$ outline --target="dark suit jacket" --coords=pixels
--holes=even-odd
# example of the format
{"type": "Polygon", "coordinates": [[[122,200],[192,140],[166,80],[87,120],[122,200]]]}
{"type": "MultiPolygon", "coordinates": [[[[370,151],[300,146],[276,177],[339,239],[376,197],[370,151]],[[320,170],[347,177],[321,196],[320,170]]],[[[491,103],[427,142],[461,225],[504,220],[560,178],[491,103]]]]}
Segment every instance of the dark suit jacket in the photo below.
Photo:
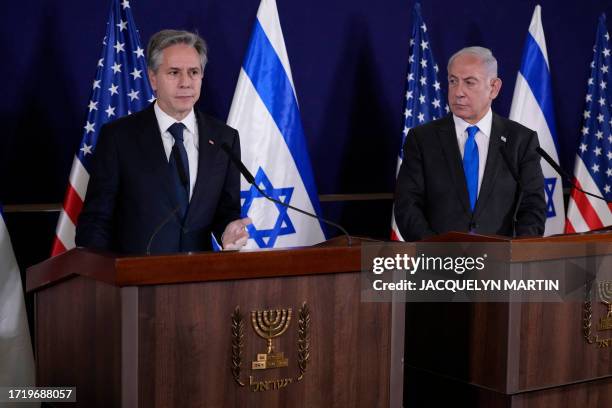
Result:
{"type": "Polygon", "coordinates": [[[91,175],[84,205],[77,224],[76,239],[77,246],[103,249],[123,253],[145,253],[148,242],[157,228],[169,217],[169,221],[159,230],[151,245],[151,253],[207,250],[211,248],[211,230],[219,238],[228,223],[240,217],[240,178],[238,170],[231,163],[226,153],[217,146],[221,143],[227,143],[236,155],[240,155],[238,131],[211,117],[195,111],[199,135],[199,153],[197,179],[183,227],[176,211],[178,204],[173,187],[169,164],[165,154],[157,121],[152,104],[144,110],[107,124],[102,128],[91,165],[91,175]]]}
{"type": "Polygon", "coordinates": [[[471,231],[482,234],[512,235],[512,218],[518,193],[518,186],[503,158],[500,149],[504,149],[522,184],[523,196],[518,212],[517,235],[542,235],[544,230],[546,206],[544,196],[544,182],[539,157],[535,149],[538,145],[537,133],[523,126],[493,113],[493,119],[486,165],[480,190],[473,214],[470,208],[469,197],[453,119],[451,115],[410,130],[404,146],[404,157],[397,181],[395,201],[395,218],[400,232],[406,241],[418,240],[437,234],[452,231],[464,232],[471,231]]]}

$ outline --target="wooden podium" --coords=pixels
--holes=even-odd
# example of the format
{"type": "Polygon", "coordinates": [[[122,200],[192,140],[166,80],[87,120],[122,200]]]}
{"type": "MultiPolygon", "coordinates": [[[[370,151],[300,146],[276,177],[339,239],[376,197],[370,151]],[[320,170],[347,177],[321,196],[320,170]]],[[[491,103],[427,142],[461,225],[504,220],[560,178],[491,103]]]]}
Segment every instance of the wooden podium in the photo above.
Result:
{"type": "Polygon", "coordinates": [[[358,245],[249,252],[199,253],[161,256],[121,257],[77,248],[29,268],[27,274],[27,289],[35,293],[35,346],[38,386],[76,386],[77,406],[86,407],[396,407],[401,405],[403,381],[403,304],[360,302],[360,249],[358,245]],[[254,329],[255,324],[260,326],[261,336],[254,329]],[[275,368],[252,369],[268,365],[275,368]]]}
{"type": "MultiPolygon", "coordinates": [[[[428,407],[444,406],[528,408],[545,407],[612,407],[612,329],[598,333],[596,326],[606,307],[597,298],[589,306],[583,301],[557,303],[361,303],[360,245],[232,253],[208,253],[139,257],[120,257],[76,249],[28,269],[27,290],[35,291],[37,380],[39,386],[76,386],[78,405],[86,407],[402,407],[428,407]],[[252,312],[292,308],[292,315],[285,333],[271,339],[273,350],[267,349],[268,341],[254,330],[252,312]],[[268,364],[282,367],[262,370],[252,368],[268,364]],[[595,335],[602,339],[611,338],[608,343],[592,341],[595,335]],[[403,368],[404,330],[406,364],[403,368]]],[[[497,242],[510,252],[510,264],[529,265],[584,256],[586,244],[593,265],[612,271],[612,232],[597,234],[514,240],[453,233],[435,238],[439,242],[497,242]]]]}
{"type": "MultiPolygon", "coordinates": [[[[606,316],[606,305],[600,302],[595,289],[593,301],[588,305],[584,300],[561,303],[408,303],[406,309],[406,362],[404,400],[404,407],[442,406],[525,408],[548,407],[561,408],[612,407],[612,330],[598,331],[597,326],[600,316],[606,316]],[[597,334],[599,341],[593,341],[597,334]]],[[[550,261],[584,257],[588,253],[591,264],[604,271],[612,271],[612,231],[592,234],[514,240],[455,233],[435,237],[434,242],[497,242],[507,247],[511,264],[550,267],[550,261]]]]}

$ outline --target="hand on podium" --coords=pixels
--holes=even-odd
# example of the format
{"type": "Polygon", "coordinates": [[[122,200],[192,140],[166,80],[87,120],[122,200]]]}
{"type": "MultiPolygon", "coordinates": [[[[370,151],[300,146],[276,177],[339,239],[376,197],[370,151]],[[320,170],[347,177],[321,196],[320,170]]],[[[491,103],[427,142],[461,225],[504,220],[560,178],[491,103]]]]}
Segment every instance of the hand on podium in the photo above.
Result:
{"type": "Polygon", "coordinates": [[[222,236],[222,242],[223,250],[238,250],[244,246],[248,240],[249,236],[246,226],[252,223],[250,218],[246,217],[246,218],[236,220],[229,223],[226,227],[224,232],[222,236]]]}

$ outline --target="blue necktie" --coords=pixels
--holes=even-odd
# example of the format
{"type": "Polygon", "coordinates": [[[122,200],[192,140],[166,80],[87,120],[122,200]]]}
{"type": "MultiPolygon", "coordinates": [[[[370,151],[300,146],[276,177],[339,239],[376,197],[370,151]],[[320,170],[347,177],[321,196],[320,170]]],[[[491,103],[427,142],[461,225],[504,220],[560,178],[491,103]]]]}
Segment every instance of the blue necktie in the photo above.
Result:
{"type": "Polygon", "coordinates": [[[473,212],[476,203],[478,192],[479,157],[478,148],[475,140],[475,136],[479,129],[475,126],[471,126],[466,129],[468,137],[465,143],[464,149],[463,164],[464,170],[470,202],[471,209],[473,212]]]}
{"type": "Polygon", "coordinates": [[[167,131],[171,133],[175,140],[171,153],[169,163],[176,191],[177,201],[181,208],[181,218],[184,219],[189,203],[190,180],[189,169],[189,164],[187,154],[184,145],[183,131],[185,127],[182,123],[178,122],[170,126],[167,131]]]}

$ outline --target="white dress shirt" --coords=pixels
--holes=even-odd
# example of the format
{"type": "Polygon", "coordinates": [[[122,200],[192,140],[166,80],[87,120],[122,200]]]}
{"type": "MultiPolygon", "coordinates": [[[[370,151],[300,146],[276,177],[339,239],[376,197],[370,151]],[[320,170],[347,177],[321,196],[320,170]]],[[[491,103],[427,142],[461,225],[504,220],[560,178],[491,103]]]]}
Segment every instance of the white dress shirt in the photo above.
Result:
{"type": "Polygon", "coordinates": [[[490,137],[492,128],[492,111],[490,107],[488,111],[480,121],[473,125],[454,115],[453,117],[456,133],[461,156],[463,159],[465,146],[468,136],[466,129],[471,126],[477,126],[479,130],[475,136],[475,141],[478,147],[479,160],[478,179],[478,193],[479,193],[485,169],[490,137]]]}
{"type": "Polygon", "coordinates": [[[168,130],[170,126],[177,122],[181,123],[186,127],[183,131],[183,143],[188,157],[189,165],[190,186],[189,197],[191,199],[196,182],[198,166],[199,138],[197,124],[193,107],[189,114],[182,120],[178,121],[167,114],[155,103],[154,108],[160,131],[167,160],[169,161],[172,148],[174,144],[174,138],[168,130]]]}

